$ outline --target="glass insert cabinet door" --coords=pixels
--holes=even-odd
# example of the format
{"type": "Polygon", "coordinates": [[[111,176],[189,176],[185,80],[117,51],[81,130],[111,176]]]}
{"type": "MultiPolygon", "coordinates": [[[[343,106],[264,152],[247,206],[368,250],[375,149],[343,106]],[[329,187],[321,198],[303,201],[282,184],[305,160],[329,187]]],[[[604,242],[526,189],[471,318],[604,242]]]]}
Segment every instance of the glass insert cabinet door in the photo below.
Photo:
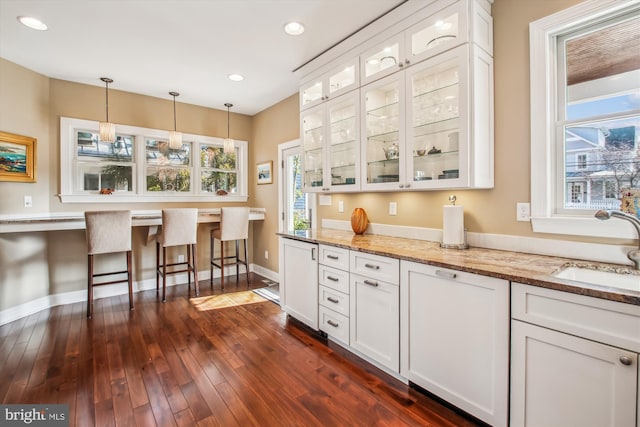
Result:
{"type": "Polygon", "coordinates": [[[466,114],[467,96],[466,69],[463,65],[466,60],[467,49],[463,46],[434,58],[418,65],[407,74],[407,80],[410,87],[410,98],[408,104],[407,147],[412,184],[415,187],[433,187],[457,185],[455,181],[466,173],[463,160],[465,156],[464,142],[467,138],[466,114]]]}
{"type": "Polygon", "coordinates": [[[347,94],[327,103],[328,127],[328,162],[330,169],[330,180],[332,189],[343,191],[355,190],[359,181],[359,147],[360,143],[359,136],[359,95],[357,91],[352,94],[347,94]]]}
{"type": "Polygon", "coordinates": [[[324,179],[324,135],[325,111],[324,104],[320,106],[306,111],[301,117],[302,142],[303,156],[303,186],[306,191],[320,191],[327,188],[324,179]]]}
{"type": "Polygon", "coordinates": [[[391,189],[398,188],[400,182],[403,177],[404,161],[403,157],[404,143],[404,123],[402,119],[404,115],[404,86],[403,73],[397,73],[368,85],[362,90],[362,106],[364,113],[363,131],[366,136],[365,152],[363,156],[366,169],[365,186],[370,188],[374,187],[379,189],[386,188],[391,189]]]}
{"type": "Polygon", "coordinates": [[[363,73],[362,79],[364,83],[370,82],[376,79],[398,71],[404,65],[402,56],[404,47],[403,37],[400,35],[366,52],[361,58],[361,69],[363,73]]]}

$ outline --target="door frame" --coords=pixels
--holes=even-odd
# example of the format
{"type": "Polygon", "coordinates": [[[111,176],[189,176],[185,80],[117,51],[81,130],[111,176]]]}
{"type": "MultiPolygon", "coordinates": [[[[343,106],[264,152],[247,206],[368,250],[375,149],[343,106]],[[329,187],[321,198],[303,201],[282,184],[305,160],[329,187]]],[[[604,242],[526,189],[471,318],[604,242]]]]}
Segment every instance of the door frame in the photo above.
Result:
{"type": "MultiPolygon", "coordinates": [[[[277,164],[280,172],[279,176],[281,177],[278,187],[278,232],[291,231],[289,230],[284,230],[284,185],[286,184],[287,180],[284,173],[284,151],[295,148],[300,148],[300,155],[302,155],[302,148],[300,139],[293,140],[278,144],[278,162],[277,164]]],[[[316,207],[316,196],[312,193],[307,193],[310,203],[311,213],[312,229],[316,229],[317,219],[315,205],[316,207]]]]}

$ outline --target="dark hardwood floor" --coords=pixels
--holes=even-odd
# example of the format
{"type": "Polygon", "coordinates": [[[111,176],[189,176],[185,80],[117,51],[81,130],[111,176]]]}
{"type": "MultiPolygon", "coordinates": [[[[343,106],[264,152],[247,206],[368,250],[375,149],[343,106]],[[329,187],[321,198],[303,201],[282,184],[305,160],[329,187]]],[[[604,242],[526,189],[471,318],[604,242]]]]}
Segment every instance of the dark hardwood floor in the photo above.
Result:
{"type": "Polygon", "coordinates": [[[86,319],[86,302],[54,307],[0,327],[0,403],[69,403],[71,426],[190,426],[476,426],[472,422],[434,400],[394,379],[336,345],[329,343],[285,315],[277,305],[245,290],[263,286],[260,276],[253,275],[248,288],[244,274],[237,285],[234,278],[225,280],[225,291],[221,293],[218,282],[212,292],[208,281],[201,282],[201,297],[188,299],[186,284],[168,288],[167,302],[163,304],[154,290],[134,294],[135,311],[129,312],[127,295],[95,300],[93,319],[86,319]]]}

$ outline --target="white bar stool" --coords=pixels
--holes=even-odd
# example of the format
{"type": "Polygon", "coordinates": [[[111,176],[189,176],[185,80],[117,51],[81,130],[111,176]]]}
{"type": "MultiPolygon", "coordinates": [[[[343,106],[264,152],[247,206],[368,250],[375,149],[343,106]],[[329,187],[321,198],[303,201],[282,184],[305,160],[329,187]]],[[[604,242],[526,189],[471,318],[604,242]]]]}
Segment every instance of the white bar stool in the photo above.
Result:
{"type": "Polygon", "coordinates": [[[197,266],[197,241],[198,209],[193,208],[162,209],[162,221],[161,232],[158,234],[156,242],[156,289],[159,290],[159,280],[161,275],[163,288],[162,295],[162,302],[166,302],[166,279],[167,275],[187,272],[189,291],[189,298],[191,290],[191,273],[193,273],[195,286],[195,296],[199,296],[199,290],[197,266]],[[173,246],[180,246],[187,245],[187,258],[185,262],[168,263],[166,256],[166,248],[173,246]],[[162,263],[160,256],[160,247],[162,247],[162,263]],[[186,268],[178,269],[175,268],[183,266],[186,268]],[[171,270],[167,271],[168,266],[171,270]]]}
{"type": "Polygon", "coordinates": [[[230,266],[236,265],[236,280],[239,281],[239,273],[240,265],[244,265],[247,276],[247,283],[250,283],[250,277],[248,267],[247,246],[250,208],[246,207],[221,207],[220,226],[211,231],[211,263],[210,267],[211,273],[211,286],[213,286],[213,266],[218,267],[221,271],[221,288],[224,289],[224,271],[225,265],[230,266]],[[224,244],[229,241],[235,241],[235,255],[224,256],[224,244]],[[215,239],[220,240],[220,257],[214,257],[215,251],[215,239]],[[239,242],[241,239],[244,243],[244,260],[240,259],[239,254],[239,242]],[[229,262],[226,260],[234,260],[229,262]]]}
{"type": "Polygon", "coordinates": [[[91,319],[93,308],[93,287],[111,284],[127,282],[128,286],[130,311],[134,309],[132,283],[132,264],[131,211],[126,210],[118,211],[86,211],[84,214],[86,226],[86,236],[88,256],[88,298],[87,317],[91,319]],[[94,256],[98,254],[125,252],[127,269],[122,271],[94,273],[94,256]],[[126,273],[126,279],[111,280],[95,283],[94,279],[99,277],[121,275],[126,273]]]}

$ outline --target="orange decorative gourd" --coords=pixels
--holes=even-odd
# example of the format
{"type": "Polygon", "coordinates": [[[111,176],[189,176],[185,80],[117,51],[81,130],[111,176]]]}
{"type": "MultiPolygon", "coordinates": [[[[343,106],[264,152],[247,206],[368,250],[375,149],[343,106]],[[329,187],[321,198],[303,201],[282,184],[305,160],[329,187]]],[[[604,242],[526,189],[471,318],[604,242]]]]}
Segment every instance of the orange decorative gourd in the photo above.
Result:
{"type": "Polygon", "coordinates": [[[363,208],[355,208],[352,214],[351,219],[351,225],[353,230],[356,235],[363,235],[368,225],[368,218],[366,212],[363,208]]]}

